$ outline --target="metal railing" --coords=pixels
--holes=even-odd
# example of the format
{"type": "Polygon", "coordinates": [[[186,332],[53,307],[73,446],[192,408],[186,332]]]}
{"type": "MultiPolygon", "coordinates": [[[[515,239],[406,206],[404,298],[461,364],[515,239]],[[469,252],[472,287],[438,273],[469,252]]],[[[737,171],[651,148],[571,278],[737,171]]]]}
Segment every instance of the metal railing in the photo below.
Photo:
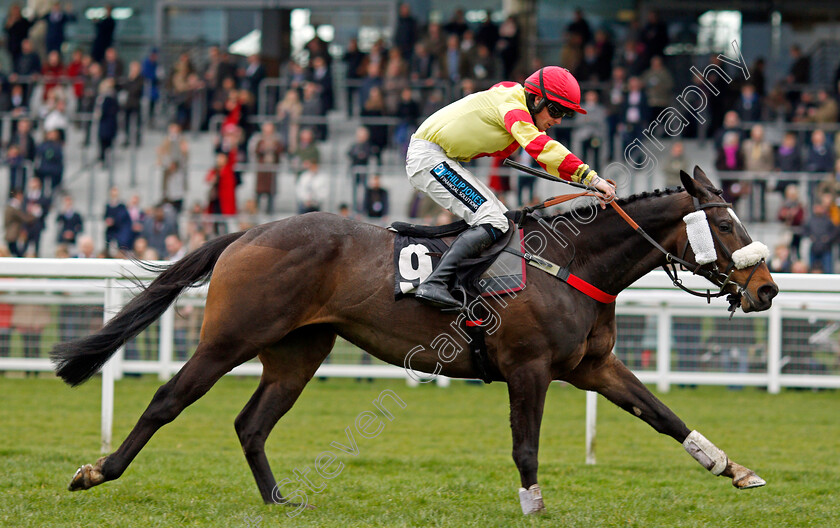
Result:
{"type": "MultiPolygon", "coordinates": [[[[668,391],[673,384],[692,384],[766,387],[769,393],[778,393],[782,387],[840,388],[840,276],[776,274],[775,278],[782,292],[768,311],[747,315],[739,314],[730,322],[723,301],[708,305],[675,289],[662,272],[652,272],[620,294],[617,301],[618,339],[615,353],[630,366],[643,382],[655,384],[660,391],[668,391]]],[[[155,276],[132,261],[96,259],[7,259],[0,259],[0,313],[5,312],[5,324],[0,324],[0,371],[53,371],[46,352],[57,342],[83,336],[95,331],[130,298],[130,283],[123,278],[133,275],[144,281],[155,276]]],[[[113,407],[113,381],[127,374],[154,373],[163,381],[180,369],[196,344],[206,289],[190,289],[155,324],[120,350],[103,368],[103,445],[110,443],[110,418],[113,407]]],[[[405,369],[366,358],[364,352],[340,340],[327,362],[318,369],[316,377],[408,378],[405,369]]],[[[253,360],[233,369],[233,375],[260,375],[262,366],[253,360]]],[[[701,278],[686,277],[686,286],[698,288],[709,286],[701,278]]],[[[445,386],[449,381],[440,377],[439,382],[445,386]]]]}
{"type": "MultiPolygon", "coordinates": [[[[769,311],[753,314],[739,314],[730,322],[723,303],[705,304],[676,290],[661,272],[652,272],[620,294],[617,303],[619,339],[615,353],[633,367],[641,379],[666,392],[672,383],[729,384],[766,386],[772,394],[784,387],[840,387],[840,276],[779,274],[774,277],[782,290],[769,311]],[[750,353],[748,365],[728,363],[720,358],[721,347],[742,348],[750,353]]],[[[130,261],[98,259],[7,259],[0,262],[0,304],[12,310],[19,305],[39,305],[49,308],[40,325],[46,343],[55,343],[62,337],[57,331],[62,315],[55,311],[58,307],[77,305],[99,306],[106,316],[113,313],[127,298],[133,284],[123,278],[132,274],[144,281],[155,276],[130,261]]],[[[124,361],[119,372],[157,373],[163,380],[183,364],[172,360],[172,340],[163,336],[159,342],[160,350],[144,359],[124,361]]],[[[51,371],[42,349],[36,358],[21,357],[21,345],[13,341],[11,350],[0,351],[0,370],[51,371]]],[[[204,288],[187,291],[179,303],[194,306],[203,306],[204,288]]],[[[162,317],[161,326],[172,325],[177,318],[173,308],[162,317]]],[[[686,285],[704,289],[708,284],[696,277],[687,277],[686,285]]],[[[89,319],[70,322],[79,329],[93,329],[89,319]]],[[[16,323],[5,328],[15,332],[16,326],[27,327],[25,319],[14,318],[16,323]]],[[[254,364],[236,372],[257,374],[260,367],[254,364]]],[[[325,372],[334,371],[335,363],[325,372]]]]}

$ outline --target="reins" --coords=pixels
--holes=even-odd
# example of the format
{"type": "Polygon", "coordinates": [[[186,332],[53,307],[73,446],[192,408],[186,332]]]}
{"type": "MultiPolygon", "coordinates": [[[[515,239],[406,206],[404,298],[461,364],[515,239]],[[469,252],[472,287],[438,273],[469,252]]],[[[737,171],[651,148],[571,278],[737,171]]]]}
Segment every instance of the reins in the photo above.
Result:
{"type": "MultiPolygon", "coordinates": [[[[570,201],[582,197],[594,197],[603,205],[609,204],[631,228],[665,256],[666,262],[662,267],[674,286],[692,295],[705,298],[711,304],[711,299],[726,296],[730,305],[728,309],[731,318],[740,303],[741,298],[758,267],[765,260],[762,259],[754,265],[744,285],[738,285],[738,292],[728,293],[724,290],[731,280],[731,276],[735,269],[735,262],[731,253],[722,242],[716,233],[712,232],[713,239],[729,263],[723,272],[719,271],[716,265],[710,268],[704,268],[702,264],[692,263],[684,259],[689,244],[687,239],[681,255],[677,256],[667,250],[652,237],[621,208],[615,200],[607,201],[601,192],[588,191],[555,196],[535,206],[522,207],[518,225],[521,228],[525,218],[533,212],[570,201]],[[691,273],[705,278],[720,288],[715,294],[709,289],[704,292],[690,289],[684,285],[678,275],[678,266],[691,273]]],[[[583,281],[568,272],[574,259],[574,254],[564,269],[541,258],[541,265],[532,264],[528,257],[532,259],[538,258],[527,254],[520,255],[531,264],[542,269],[546,267],[556,272],[548,272],[567,282],[574,287],[601,302],[606,298],[614,299],[615,295],[607,294],[584,282],[585,285],[600,292],[599,298],[566,280],[570,275],[579,281],[583,281]],[[559,275],[554,267],[560,269],[559,275]]],[[[695,211],[716,207],[731,207],[731,203],[719,202],[702,204],[694,197],[695,211]]]]}

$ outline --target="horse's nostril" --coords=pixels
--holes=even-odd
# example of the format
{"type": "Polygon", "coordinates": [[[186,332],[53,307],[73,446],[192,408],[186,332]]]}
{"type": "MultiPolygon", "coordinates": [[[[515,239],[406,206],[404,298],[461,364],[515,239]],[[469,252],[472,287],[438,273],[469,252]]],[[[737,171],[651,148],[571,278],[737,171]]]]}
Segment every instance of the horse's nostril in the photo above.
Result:
{"type": "Polygon", "coordinates": [[[779,291],[778,286],[774,283],[770,283],[761,286],[758,290],[758,295],[759,299],[765,302],[769,302],[771,300],[777,295],[779,291]]]}

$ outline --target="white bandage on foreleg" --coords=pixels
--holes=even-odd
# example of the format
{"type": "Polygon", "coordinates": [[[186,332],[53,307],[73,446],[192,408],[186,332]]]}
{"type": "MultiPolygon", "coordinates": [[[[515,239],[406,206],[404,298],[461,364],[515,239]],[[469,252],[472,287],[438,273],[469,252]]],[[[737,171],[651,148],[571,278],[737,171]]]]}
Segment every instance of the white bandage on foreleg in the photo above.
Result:
{"type": "Polygon", "coordinates": [[[733,252],[732,255],[733,263],[737,269],[743,269],[758,264],[763,259],[769,258],[769,250],[766,245],[758,241],[754,241],[746,246],[733,252]]]}
{"type": "Polygon", "coordinates": [[[527,515],[539,512],[545,510],[540,488],[538,484],[532,484],[527,490],[524,488],[519,488],[519,496],[523,514],[527,515]]]}
{"type": "Polygon", "coordinates": [[[728,463],[728,458],[726,454],[707,439],[701,434],[695,430],[690,433],[683,443],[685,450],[702,465],[714,475],[720,475],[725,469],[728,463]]]}
{"type": "Polygon", "coordinates": [[[701,210],[686,215],[683,219],[686,224],[686,231],[689,243],[694,254],[696,262],[701,265],[707,264],[715,261],[717,257],[711,232],[705,212],[701,210]]]}

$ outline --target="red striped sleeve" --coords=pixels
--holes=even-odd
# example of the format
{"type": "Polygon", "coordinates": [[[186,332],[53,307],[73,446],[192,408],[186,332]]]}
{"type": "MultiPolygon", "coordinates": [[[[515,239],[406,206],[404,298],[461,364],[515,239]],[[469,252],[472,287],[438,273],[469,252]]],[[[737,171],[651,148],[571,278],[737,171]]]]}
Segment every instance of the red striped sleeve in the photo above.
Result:
{"type": "Polygon", "coordinates": [[[509,146],[502,150],[491,153],[480,153],[474,156],[474,158],[485,157],[504,158],[508,157],[516,151],[519,145],[515,140],[509,146]]]}
{"type": "Polygon", "coordinates": [[[544,170],[547,166],[537,158],[544,151],[546,144],[552,139],[545,134],[541,134],[525,146],[526,152],[534,158],[544,170]]]}
{"type": "Polygon", "coordinates": [[[566,177],[563,179],[570,179],[574,173],[583,163],[580,159],[570,152],[565,156],[565,157],[558,167],[558,171],[561,177],[566,177]]]}
{"type": "Polygon", "coordinates": [[[515,109],[507,112],[504,117],[504,124],[506,129],[510,134],[513,125],[517,122],[522,121],[533,124],[532,118],[528,112],[524,110],[519,109],[515,109]]]}
{"type": "Polygon", "coordinates": [[[499,152],[494,154],[495,157],[507,158],[512,154],[518,149],[519,145],[515,140],[508,147],[503,150],[499,152]]]}

